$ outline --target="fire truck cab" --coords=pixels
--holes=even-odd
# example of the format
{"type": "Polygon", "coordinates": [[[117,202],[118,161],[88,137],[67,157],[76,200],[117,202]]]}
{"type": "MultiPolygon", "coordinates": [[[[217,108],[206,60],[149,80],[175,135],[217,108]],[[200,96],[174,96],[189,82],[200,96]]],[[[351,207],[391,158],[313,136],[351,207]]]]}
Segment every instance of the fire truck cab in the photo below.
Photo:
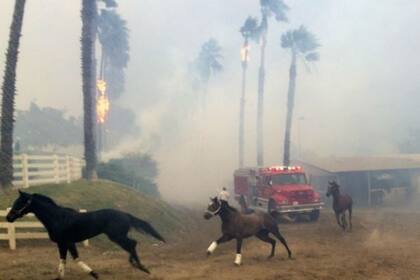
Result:
{"type": "Polygon", "coordinates": [[[318,220],[323,203],[321,202],[319,193],[315,191],[308,181],[305,173],[302,167],[298,166],[274,166],[262,168],[243,168],[237,169],[234,173],[234,186],[235,198],[239,201],[244,200],[249,208],[254,209],[259,209],[270,213],[274,211],[280,214],[290,221],[295,221],[302,216],[306,216],[312,221],[318,220]]]}

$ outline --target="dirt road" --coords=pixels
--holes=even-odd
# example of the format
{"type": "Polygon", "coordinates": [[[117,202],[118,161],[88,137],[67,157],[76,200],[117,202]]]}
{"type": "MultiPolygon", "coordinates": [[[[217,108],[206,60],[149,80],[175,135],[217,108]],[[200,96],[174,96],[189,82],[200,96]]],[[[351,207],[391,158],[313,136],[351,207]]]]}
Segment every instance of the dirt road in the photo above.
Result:
{"type": "MultiPolygon", "coordinates": [[[[324,211],[319,222],[315,223],[283,224],[280,227],[294,254],[294,259],[289,260],[283,247],[279,244],[274,259],[267,260],[270,249],[268,245],[254,238],[246,240],[243,249],[243,264],[240,268],[233,265],[235,253],[234,242],[220,246],[212,257],[206,258],[205,251],[211,241],[219,236],[219,220],[208,222],[199,220],[194,231],[186,235],[180,240],[164,245],[141,245],[139,252],[144,264],[150,268],[153,274],[149,276],[130,267],[125,253],[119,250],[94,247],[80,249],[82,258],[98,272],[102,279],[259,279],[390,279],[420,279],[420,212],[409,210],[384,209],[378,210],[355,210],[354,228],[352,233],[343,233],[334,223],[334,219],[329,210],[324,211]]],[[[9,251],[3,241],[0,248],[0,279],[51,279],[56,276],[55,272],[58,264],[56,249],[48,241],[41,244],[24,244],[14,252],[9,251]]],[[[68,260],[66,279],[88,279],[71,260],[68,260]]]]}

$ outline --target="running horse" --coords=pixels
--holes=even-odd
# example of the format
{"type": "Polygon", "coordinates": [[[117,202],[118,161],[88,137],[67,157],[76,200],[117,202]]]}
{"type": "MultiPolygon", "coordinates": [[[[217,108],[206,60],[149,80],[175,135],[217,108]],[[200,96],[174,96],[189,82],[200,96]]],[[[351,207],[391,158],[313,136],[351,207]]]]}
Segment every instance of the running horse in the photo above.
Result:
{"type": "Polygon", "coordinates": [[[12,208],[6,218],[8,222],[13,222],[29,213],[34,213],[47,230],[51,241],[57,243],[60,257],[60,261],[58,269],[58,279],[64,278],[66,257],[68,251],[79,266],[84,271],[94,278],[98,279],[98,274],[94,271],[85,263],[79,259],[79,255],[75,243],[88,239],[103,233],[107,235],[110,240],[117,244],[123,249],[129,253],[129,262],[135,267],[147,273],[151,272],[141,263],[136,251],[136,246],[137,242],[127,236],[129,229],[133,228],[140,232],[148,234],[161,241],[165,242],[164,238],[147,222],[127,213],[112,209],[105,209],[84,213],[80,213],[73,209],[59,206],[50,198],[46,196],[38,194],[30,194],[19,191],[19,196],[14,203],[12,208]]]}
{"type": "Polygon", "coordinates": [[[275,253],[276,241],[268,235],[271,233],[284,245],[288,253],[288,257],[291,258],[292,254],[284,238],[280,233],[276,221],[272,216],[265,212],[257,211],[247,214],[240,213],[226,202],[220,202],[217,197],[210,198],[211,201],[204,215],[207,220],[215,216],[219,216],[222,222],[222,236],[217,240],[212,242],[207,251],[207,255],[211,255],[218,245],[229,241],[236,238],[236,256],[234,264],[240,266],[242,261],[241,249],[243,240],[252,236],[255,236],[264,242],[271,244],[271,251],[269,258],[273,257],[275,253]]]}
{"type": "Polygon", "coordinates": [[[326,195],[328,197],[331,195],[333,198],[333,209],[335,213],[337,222],[340,227],[345,231],[347,229],[346,212],[348,209],[349,215],[349,230],[353,229],[352,228],[352,206],[353,202],[351,196],[347,194],[340,194],[340,186],[334,181],[330,181],[326,195]]]}

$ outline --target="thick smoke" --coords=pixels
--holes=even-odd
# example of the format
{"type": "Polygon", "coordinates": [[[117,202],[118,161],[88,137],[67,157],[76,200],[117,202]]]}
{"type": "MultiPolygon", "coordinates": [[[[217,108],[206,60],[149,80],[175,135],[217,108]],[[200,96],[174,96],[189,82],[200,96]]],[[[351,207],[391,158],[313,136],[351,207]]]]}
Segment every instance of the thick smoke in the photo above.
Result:
{"type": "MultiPolygon", "coordinates": [[[[122,104],[136,112],[142,135],[127,138],[121,146],[114,149],[109,156],[134,149],[152,153],[159,162],[160,172],[159,185],[165,199],[180,201],[201,201],[221,187],[231,184],[233,171],[237,164],[240,75],[239,50],[243,42],[238,29],[248,15],[259,16],[258,1],[192,1],[142,1],[119,0],[119,10],[130,28],[131,59],[127,69],[126,93],[121,100],[122,104]],[[216,38],[223,49],[225,71],[210,82],[204,110],[197,105],[197,98],[191,88],[188,66],[198,54],[200,45],[210,38],[216,38]]],[[[327,156],[379,154],[391,154],[397,152],[401,138],[415,123],[420,88],[418,78],[420,38],[408,31],[420,24],[416,11],[420,8],[418,1],[405,1],[399,6],[392,0],[381,1],[381,5],[363,0],[327,1],[285,1],[291,7],[288,25],[271,22],[268,35],[265,113],[265,164],[281,163],[288,73],[290,55],[280,48],[280,35],[288,29],[304,24],[317,36],[321,44],[321,60],[309,70],[300,62],[298,66],[295,113],[292,136],[292,156],[307,155],[327,156]]],[[[79,1],[65,1],[43,0],[28,2],[22,40],[21,59],[19,64],[17,108],[26,108],[31,100],[36,99],[40,106],[65,107],[74,115],[80,115],[81,109],[79,36],[80,38],[79,1]]],[[[255,145],[257,74],[259,59],[258,45],[252,43],[247,84],[245,132],[245,165],[255,165],[255,145]]],[[[13,1],[3,1],[0,11],[0,38],[7,38],[13,1]]],[[[0,39],[0,49],[4,51],[6,42],[0,39]]],[[[4,64],[4,56],[0,56],[0,65],[4,64]]]]}

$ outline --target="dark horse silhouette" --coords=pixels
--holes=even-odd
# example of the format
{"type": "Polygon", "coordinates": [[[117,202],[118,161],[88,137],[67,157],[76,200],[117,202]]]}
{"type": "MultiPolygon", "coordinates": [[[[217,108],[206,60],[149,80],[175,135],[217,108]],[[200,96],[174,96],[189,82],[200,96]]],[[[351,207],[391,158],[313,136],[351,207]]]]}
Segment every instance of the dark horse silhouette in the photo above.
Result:
{"type": "Polygon", "coordinates": [[[349,230],[353,229],[352,228],[352,206],[353,202],[351,196],[347,194],[340,194],[340,189],[339,191],[340,186],[334,181],[330,181],[326,195],[328,198],[331,194],[333,198],[333,209],[335,213],[337,222],[340,227],[342,227],[343,231],[347,230],[346,213],[347,209],[349,213],[349,230]]]}
{"type": "Polygon", "coordinates": [[[102,233],[106,234],[110,240],[114,242],[129,253],[129,262],[135,267],[147,273],[150,273],[148,269],[142,265],[136,251],[136,241],[127,237],[128,232],[130,228],[134,228],[139,231],[148,234],[161,241],[165,241],[163,237],[147,222],[137,218],[127,213],[112,209],[105,209],[84,213],[80,213],[73,209],[59,206],[50,198],[46,196],[38,194],[30,194],[19,191],[19,196],[14,203],[12,208],[6,218],[8,222],[13,222],[17,219],[22,217],[28,213],[34,213],[48,231],[49,236],[52,241],[57,243],[60,257],[59,272],[57,279],[61,279],[64,277],[65,263],[68,250],[73,258],[82,269],[93,277],[98,278],[97,273],[92,270],[89,266],[80,260],[75,243],[91,238],[102,233]]]}
{"type": "Polygon", "coordinates": [[[221,219],[222,223],[222,236],[215,241],[213,241],[207,251],[208,256],[213,252],[219,244],[227,242],[235,238],[237,242],[235,264],[240,266],[242,257],[241,254],[242,240],[255,235],[256,237],[265,242],[270,243],[272,247],[269,257],[273,257],[275,252],[276,241],[268,235],[271,233],[284,245],[288,253],[290,259],[292,255],[286,241],[279,231],[275,219],[267,213],[257,211],[247,214],[241,213],[224,201],[220,201],[216,198],[212,198],[207,210],[204,215],[204,219],[209,219],[214,216],[218,215],[221,219]]]}

